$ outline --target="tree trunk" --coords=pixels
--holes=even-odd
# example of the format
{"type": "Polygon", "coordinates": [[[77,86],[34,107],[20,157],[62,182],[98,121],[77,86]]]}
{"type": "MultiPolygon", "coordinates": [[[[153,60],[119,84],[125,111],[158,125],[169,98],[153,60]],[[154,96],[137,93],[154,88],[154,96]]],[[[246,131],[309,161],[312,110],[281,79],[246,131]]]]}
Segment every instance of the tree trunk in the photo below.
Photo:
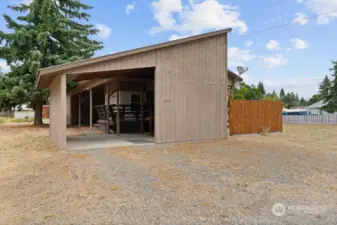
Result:
{"type": "Polygon", "coordinates": [[[42,111],[43,101],[42,103],[41,99],[37,99],[34,104],[35,117],[34,120],[34,125],[41,125],[43,124],[42,117],[42,111]]]}

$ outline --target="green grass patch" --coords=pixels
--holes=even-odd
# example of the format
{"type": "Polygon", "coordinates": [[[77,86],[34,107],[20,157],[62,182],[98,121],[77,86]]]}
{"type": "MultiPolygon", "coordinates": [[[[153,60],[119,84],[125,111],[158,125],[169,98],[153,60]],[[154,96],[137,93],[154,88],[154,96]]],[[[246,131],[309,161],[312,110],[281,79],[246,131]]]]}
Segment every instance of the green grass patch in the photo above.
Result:
{"type": "Polygon", "coordinates": [[[9,120],[9,118],[4,117],[0,117],[0,124],[4,124],[8,122],[9,120]]]}
{"type": "Polygon", "coordinates": [[[10,122],[17,123],[32,122],[33,122],[33,118],[16,118],[18,119],[14,118],[10,120],[10,122]]]}
{"type": "Polygon", "coordinates": [[[18,123],[24,123],[33,122],[34,120],[34,118],[14,118],[0,117],[0,124],[18,123]]]}

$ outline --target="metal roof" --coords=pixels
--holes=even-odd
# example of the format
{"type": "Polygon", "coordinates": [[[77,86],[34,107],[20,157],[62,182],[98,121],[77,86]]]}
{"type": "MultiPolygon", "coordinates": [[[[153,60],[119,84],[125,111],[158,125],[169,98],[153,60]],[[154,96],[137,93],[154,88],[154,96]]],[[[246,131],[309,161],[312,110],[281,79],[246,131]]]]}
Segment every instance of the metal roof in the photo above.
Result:
{"type": "Polygon", "coordinates": [[[328,104],[326,103],[322,100],[320,101],[319,101],[307,107],[309,109],[320,109],[326,105],[328,104]]]}

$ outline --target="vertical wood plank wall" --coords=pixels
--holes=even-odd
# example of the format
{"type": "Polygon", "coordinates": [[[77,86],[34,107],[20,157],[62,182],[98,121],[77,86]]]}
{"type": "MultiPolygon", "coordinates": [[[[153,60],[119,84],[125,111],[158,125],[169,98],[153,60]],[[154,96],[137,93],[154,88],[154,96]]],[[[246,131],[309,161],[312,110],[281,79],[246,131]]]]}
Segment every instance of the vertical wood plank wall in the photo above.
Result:
{"type": "Polygon", "coordinates": [[[50,120],[49,135],[52,140],[59,148],[64,149],[66,146],[66,142],[67,120],[67,107],[66,84],[66,75],[64,74],[55,77],[50,87],[50,120]]]}
{"type": "Polygon", "coordinates": [[[220,139],[227,136],[227,81],[228,77],[227,60],[227,33],[207,38],[167,47],[103,62],[92,64],[77,68],[71,69],[65,72],[71,77],[81,73],[143,68],[150,67],[155,67],[155,142],[160,143],[220,139]]]}
{"type": "Polygon", "coordinates": [[[268,132],[282,132],[282,112],[283,106],[281,102],[277,101],[248,100],[232,100],[230,108],[230,135],[243,134],[257,134],[263,132],[263,129],[268,128],[268,132]]]}
{"type": "Polygon", "coordinates": [[[226,62],[227,58],[226,39],[226,35],[219,36],[193,42],[168,48],[157,50],[157,64],[155,78],[155,103],[156,107],[155,116],[155,137],[157,143],[188,141],[192,141],[224,138],[226,134],[227,108],[226,103],[227,73],[226,62]]]}

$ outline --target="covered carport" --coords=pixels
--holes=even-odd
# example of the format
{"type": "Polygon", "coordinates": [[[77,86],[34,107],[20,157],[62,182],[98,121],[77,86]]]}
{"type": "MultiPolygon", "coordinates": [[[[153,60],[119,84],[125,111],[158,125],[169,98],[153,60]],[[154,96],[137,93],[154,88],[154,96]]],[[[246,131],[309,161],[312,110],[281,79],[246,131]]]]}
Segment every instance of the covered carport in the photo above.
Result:
{"type": "MultiPolygon", "coordinates": [[[[105,56],[47,68],[40,70],[36,83],[36,88],[50,88],[50,138],[63,150],[67,145],[67,125],[72,123],[72,96],[81,92],[89,91],[89,125],[92,126],[92,115],[93,111],[92,90],[100,85],[105,85],[105,90],[109,95],[112,81],[116,81],[117,90],[121,84],[121,80],[128,78],[138,80],[148,76],[150,70],[153,71],[154,109],[154,143],[161,143],[208,140],[225,138],[227,134],[226,124],[227,118],[227,78],[228,74],[227,67],[227,34],[231,29],[218,31],[174,41],[105,56]],[[67,94],[67,84],[69,80],[81,81],[79,87],[67,94]]],[[[117,120],[117,136],[120,132],[119,122],[117,120]]],[[[107,104],[110,104],[108,99],[107,104]]]]}

